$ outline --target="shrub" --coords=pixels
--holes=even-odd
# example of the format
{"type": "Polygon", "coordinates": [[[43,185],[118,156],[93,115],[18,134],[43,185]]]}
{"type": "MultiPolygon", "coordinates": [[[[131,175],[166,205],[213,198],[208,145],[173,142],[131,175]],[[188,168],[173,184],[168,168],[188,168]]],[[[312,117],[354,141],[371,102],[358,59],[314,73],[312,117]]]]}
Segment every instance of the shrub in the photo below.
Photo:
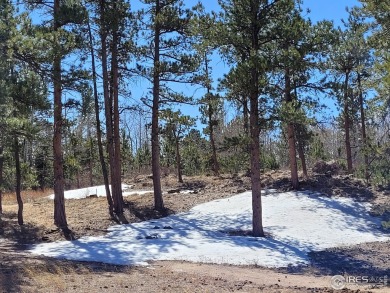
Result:
{"type": "Polygon", "coordinates": [[[319,174],[325,174],[336,175],[340,173],[343,169],[341,165],[338,162],[334,161],[326,162],[322,160],[318,161],[317,161],[312,168],[312,171],[319,174]]]}

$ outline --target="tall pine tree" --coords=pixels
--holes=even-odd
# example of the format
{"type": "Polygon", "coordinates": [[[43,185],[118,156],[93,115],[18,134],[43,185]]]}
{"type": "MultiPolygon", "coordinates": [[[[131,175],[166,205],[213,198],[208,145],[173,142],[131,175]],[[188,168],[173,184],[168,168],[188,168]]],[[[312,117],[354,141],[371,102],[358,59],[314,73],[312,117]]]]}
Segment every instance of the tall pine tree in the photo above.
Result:
{"type": "Polygon", "coordinates": [[[156,210],[163,211],[164,207],[161,185],[159,126],[159,118],[162,105],[169,103],[186,102],[185,96],[172,90],[171,83],[186,83],[192,81],[192,73],[195,72],[198,65],[198,61],[193,54],[190,30],[190,21],[195,10],[185,8],[183,0],[143,0],[147,7],[142,13],[143,17],[140,36],[147,44],[140,47],[140,59],[145,63],[137,65],[138,73],[149,81],[152,85],[151,101],[145,97],[144,101],[152,110],[151,140],[152,152],[152,166],[154,193],[154,205],[156,210]],[[147,66],[148,62],[151,66],[147,66]]]}

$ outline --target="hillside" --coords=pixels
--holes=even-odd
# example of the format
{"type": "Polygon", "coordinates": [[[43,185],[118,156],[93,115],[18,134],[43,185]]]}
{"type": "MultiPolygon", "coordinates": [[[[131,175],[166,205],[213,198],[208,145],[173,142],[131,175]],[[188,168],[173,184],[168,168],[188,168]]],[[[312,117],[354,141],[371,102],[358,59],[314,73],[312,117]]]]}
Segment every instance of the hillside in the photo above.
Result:
{"type": "MultiPolygon", "coordinates": [[[[188,291],[203,292],[228,292],[242,290],[246,292],[257,292],[261,289],[266,292],[332,292],[330,285],[330,276],[348,274],[356,276],[372,276],[378,280],[385,275],[390,275],[389,242],[373,242],[328,249],[309,253],[309,264],[271,269],[259,266],[237,266],[165,261],[151,262],[148,267],[119,266],[100,263],[62,260],[33,255],[25,251],[29,244],[51,242],[64,238],[52,224],[51,216],[53,202],[47,198],[48,194],[34,196],[25,194],[25,209],[24,213],[26,225],[19,227],[15,219],[16,206],[10,196],[6,196],[4,207],[5,212],[1,219],[2,249],[0,255],[2,267],[0,285],[7,292],[52,292],[60,290],[66,292],[113,292],[144,292],[184,292],[188,291]]],[[[200,177],[187,177],[184,184],[177,184],[174,176],[166,176],[164,180],[165,202],[167,209],[165,214],[156,213],[152,207],[153,198],[151,193],[129,195],[126,199],[126,216],[130,222],[135,223],[188,211],[196,205],[217,199],[226,198],[249,189],[249,178],[244,176],[200,177]]],[[[346,197],[353,198],[355,202],[371,202],[372,213],[387,216],[384,212],[390,203],[386,190],[378,191],[365,187],[363,183],[350,177],[342,176],[330,177],[315,175],[302,183],[302,189],[323,194],[327,194],[329,198],[346,197]]],[[[109,227],[116,223],[110,220],[107,213],[107,205],[104,197],[90,197],[83,199],[66,200],[67,214],[70,228],[75,232],[76,237],[105,235],[109,227]]],[[[263,184],[268,188],[274,188],[280,192],[287,191],[289,187],[287,177],[288,173],[272,172],[264,175],[263,184]]],[[[151,190],[151,179],[147,175],[125,180],[126,184],[132,185],[132,190],[151,190]]],[[[352,284],[350,290],[366,289],[375,290],[370,286],[357,286],[352,284]]]]}

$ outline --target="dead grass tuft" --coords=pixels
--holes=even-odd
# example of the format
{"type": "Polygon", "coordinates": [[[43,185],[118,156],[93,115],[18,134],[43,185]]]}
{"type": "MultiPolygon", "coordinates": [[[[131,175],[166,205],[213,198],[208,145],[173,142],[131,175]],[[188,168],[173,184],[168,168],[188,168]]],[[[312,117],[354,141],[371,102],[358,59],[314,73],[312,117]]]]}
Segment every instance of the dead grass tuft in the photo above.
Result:
{"type": "MultiPolygon", "coordinates": [[[[48,189],[44,190],[28,190],[22,191],[22,198],[24,203],[32,203],[40,200],[48,196],[53,193],[53,189],[48,189]]],[[[2,201],[4,205],[10,205],[17,204],[16,198],[16,194],[13,192],[8,192],[3,194],[3,196],[2,201]]]]}
{"type": "MultiPolygon", "coordinates": [[[[51,262],[40,265],[30,265],[22,267],[22,276],[27,279],[32,283],[30,285],[38,289],[44,289],[48,292],[60,292],[66,290],[67,286],[65,279],[66,275],[77,275],[81,272],[76,270],[73,266],[64,264],[63,262],[58,263],[51,262]]],[[[89,270],[84,272],[89,274],[89,270]]]]}

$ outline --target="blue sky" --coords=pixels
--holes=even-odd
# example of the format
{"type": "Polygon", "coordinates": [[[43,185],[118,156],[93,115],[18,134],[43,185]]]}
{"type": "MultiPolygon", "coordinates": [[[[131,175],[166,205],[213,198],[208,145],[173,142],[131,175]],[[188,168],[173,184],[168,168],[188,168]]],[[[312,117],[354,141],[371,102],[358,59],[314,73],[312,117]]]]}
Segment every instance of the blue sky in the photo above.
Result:
{"type": "Polygon", "coordinates": [[[314,22],[325,19],[328,20],[333,20],[336,25],[341,25],[341,18],[347,19],[346,7],[360,6],[360,2],[357,0],[304,0],[303,7],[308,8],[312,11],[309,16],[314,22]]]}
{"type": "MultiPolygon", "coordinates": [[[[311,10],[310,17],[314,22],[325,19],[330,20],[334,20],[336,25],[340,24],[340,18],[346,18],[346,13],[345,8],[359,5],[359,0],[303,0],[303,8],[308,8],[311,10]]],[[[207,10],[219,10],[218,0],[204,0],[201,1],[207,10]]],[[[198,1],[193,0],[191,1],[184,1],[187,3],[193,2],[194,4],[198,1]]]]}

